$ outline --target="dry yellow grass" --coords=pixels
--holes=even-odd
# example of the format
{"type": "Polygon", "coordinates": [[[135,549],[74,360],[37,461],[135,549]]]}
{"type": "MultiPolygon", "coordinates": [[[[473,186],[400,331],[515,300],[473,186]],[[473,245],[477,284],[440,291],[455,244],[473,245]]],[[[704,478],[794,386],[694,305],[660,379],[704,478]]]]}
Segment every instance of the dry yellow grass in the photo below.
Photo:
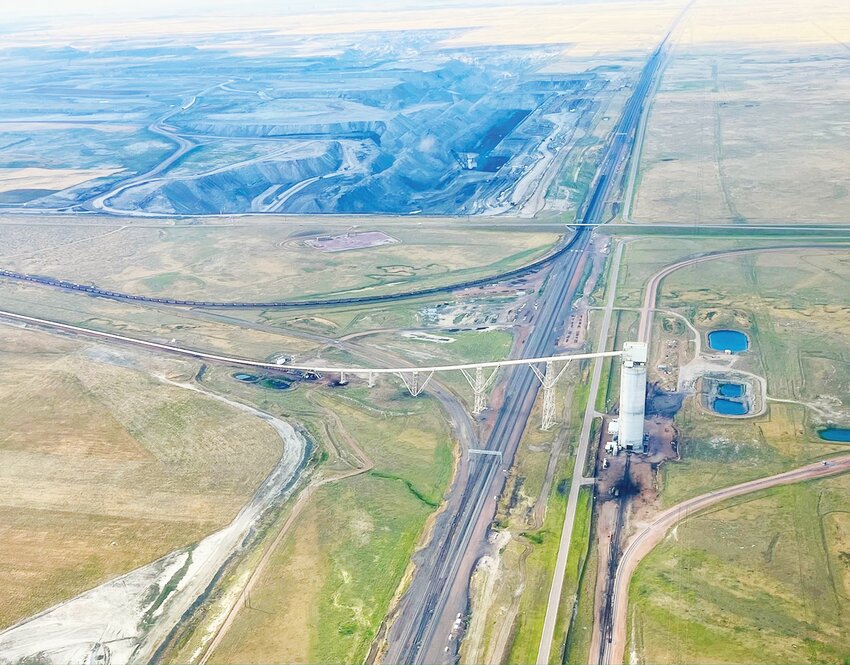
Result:
{"type": "Polygon", "coordinates": [[[215,652],[214,663],[254,663],[269,662],[272,654],[278,663],[308,663],[312,640],[317,628],[319,609],[316,601],[322,590],[327,572],[327,563],[322,555],[319,533],[323,518],[318,509],[317,501],[313,500],[308,503],[297,523],[294,537],[287,538],[275,554],[263,577],[262,583],[251,596],[250,605],[243,608],[219,649],[215,652]]]}
{"type": "Polygon", "coordinates": [[[850,89],[843,74],[847,45],[850,41],[850,6],[824,0],[801,3],[788,0],[755,0],[749,3],[711,0],[694,4],[674,36],[672,56],[652,105],[641,162],[641,173],[632,216],[636,222],[693,223],[844,222],[850,193],[850,180],[842,167],[850,158],[850,140],[844,131],[844,109],[850,99],[850,89]]]}
{"type": "Polygon", "coordinates": [[[188,362],[147,358],[129,351],[113,352],[48,334],[3,327],[0,336],[0,552],[0,628],[192,542],[228,523],[275,463],[281,451],[279,438],[267,424],[200,394],[162,383],[151,374],[190,376],[195,368],[188,362]]]}
{"type": "MultiPolygon", "coordinates": [[[[317,347],[318,343],[289,336],[283,327],[277,333],[273,327],[258,329],[236,325],[229,319],[239,313],[215,312],[200,312],[183,308],[154,308],[126,302],[119,302],[20,283],[0,281],[0,308],[18,313],[154,341],[166,341],[191,348],[221,352],[247,358],[264,358],[280,353],[295,354],[308,353],[317,347]]],[[[256,310],[247,310],[241,315],[249,326],[264,314],[256,310]]]]}
{"type": "Polygon", "coordinates": [[[110,175],[119,171],[115,169],[57,169],[35,168],[2,168],[0,172],[0,193],[20,189],[36,189],[61,190],[93,179],[110,175]]]}
{"type": "Polygon", "coordinates": [[[382,229],[401,241],[394,245],[327,254],[304,245],[304,241],[320,234],[343,234],[352,227],[302,218],[290,218],[285,222],[236,225],[210,224],[152,227],[128,224],[79,231],[73,224],[50,227],[24,224],[0,227],[0,239],[5,240],[0,256],[3,267],[26,272],[49,275],[131,293],[188,299],[236,301],[267,301],[333,294],[368,294],[428,286],[494,273],[529,262],[547,251],[558,239],[558,232],[551,231],[459,227],[452,222],[421,224],[409,219],[384,226],[380,220],[351,219],[364,230],[382,229]]]}
{"type": "Polygon", "coordinates": [[[327,35],[377,31],[428,30],[459,30],[460,34],[447,41],[450,46],[467,46],[513,44],[569,44],[571,50],[583,54],[601,51],[616,52],[635,49],[644,50],[655,44],[682,5],[674,0],[655,0],[637,4],[625,2],[602,2],[501,6],[480,6],[335,12],[332,16],[326,13],[302,13],[290,15],[229,17],[225,20],[210,16],[198,17],[189,22],[160,19],[145,20],[141,29],[138,22],[102,21],[35,32],[18,32],[0,40],[0,47],[12,42],[16,45],[69,44],[84,46],[124,36],[129,32],[161,37],[190,34],[196,35],[234,33],[234,39],[227,44],[232,49],[248,53],[257,53],[256,41],[238,34],[259,30],[270,30],[287,35],[327,35]]]}

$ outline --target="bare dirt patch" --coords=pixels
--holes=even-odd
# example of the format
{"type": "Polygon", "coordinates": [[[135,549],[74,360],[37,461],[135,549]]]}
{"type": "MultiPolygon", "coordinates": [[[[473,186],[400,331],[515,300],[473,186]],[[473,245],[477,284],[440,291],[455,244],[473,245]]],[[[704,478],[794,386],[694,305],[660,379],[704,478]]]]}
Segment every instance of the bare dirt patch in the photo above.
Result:
{"type": "Polygon", "coordinates": [[[304,244],[325,253],[339,252],[376,247],[401,242],[396,238],[380,231],[369,231],[330,236],[318,236],[314,239],[305,240],[304,244]]]}

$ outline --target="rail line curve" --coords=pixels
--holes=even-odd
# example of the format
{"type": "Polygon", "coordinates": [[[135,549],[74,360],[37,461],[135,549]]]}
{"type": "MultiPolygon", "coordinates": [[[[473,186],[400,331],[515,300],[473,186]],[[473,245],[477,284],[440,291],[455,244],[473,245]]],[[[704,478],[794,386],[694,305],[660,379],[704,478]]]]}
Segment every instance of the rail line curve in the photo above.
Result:
{"type": "Polygon", "coordinates": [[[544,267],[570,250],[588,231],[587,227],[576,228],[572,236],[554,251],[526,265],[492,275],[449,284],[396,293],[323,299],[269,301],[261,302],[195,300],[155,297],[121,292],[52,277],[0,269],[0,278],[24,282],[121,301],[139,302],[184,307],[222,308],[237,309],[266,309],[307,308],[367,304],[416,298],[493,284],[524,275],[544,267]]]}

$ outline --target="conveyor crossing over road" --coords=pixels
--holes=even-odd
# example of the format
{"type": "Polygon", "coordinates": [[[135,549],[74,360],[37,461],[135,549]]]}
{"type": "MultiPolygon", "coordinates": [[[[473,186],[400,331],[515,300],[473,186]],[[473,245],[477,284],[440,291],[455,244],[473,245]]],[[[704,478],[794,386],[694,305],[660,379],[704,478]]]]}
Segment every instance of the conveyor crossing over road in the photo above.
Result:
{"type": "MultiPolygon", "coordinates": [[[[439,518],[430,543],[418,557],[416,574],[400,604],[388,637],[388,650],[382,661],[386,663],[449,663],[455,655],[446,649],[445,635],[450,632],[457,613],[465,610],[469,581],[474,563],[482,549],[488,524],[495,510],[494,496],[500,492],[504,482],[496,464],[486,464],[473,467],[458,503],[450,502],[449,507],[439,518]]],[[[609,196],[620,182],[646,100],[663,59],[667,36],[651,55],[617,125],[597,171],[597,175],[570,249],[578,251],[560,253],[551,263],[550,279],[541,297],[537,321],[522,350],[525,356],[543,356],[555,348],[559,334],[559,323],[567,318],[575,295],[593,227],[601,222],[609,196]]],[[[505,379],[508,389],[490,435],[483,448],[501,452],[507,466],[511,464],[540,387],[528,367],[516,367],[509,370],[505,379]]]]}

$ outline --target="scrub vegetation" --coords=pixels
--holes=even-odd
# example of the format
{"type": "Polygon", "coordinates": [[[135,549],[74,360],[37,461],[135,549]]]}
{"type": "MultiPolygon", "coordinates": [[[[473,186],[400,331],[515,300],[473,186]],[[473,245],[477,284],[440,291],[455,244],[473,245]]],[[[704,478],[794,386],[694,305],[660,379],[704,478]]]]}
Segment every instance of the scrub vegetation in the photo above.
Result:
{"type": "MultiPolygon", "coordinates": [[[[473,578],[472,597],[473,625],[464,640],[461,658],[482,662],[534,662],[540,642],[548,597],[559,547],[581,419],[587,397],[586,378],[589,368],[584,365],[569,371],[559,385],[559,404],[563,405],[566,422],[550,432],[539,431],[541,399],[536,404],[499,503],[494,525],[499,554],[477,570],[473,578]]],[[[563,596],[570,604],[576,592],[590,518],[590,495],[582,493],[576,520],[575,540],[569,556],[563,596]]],[[[567,625],[560,621],[554,642],[563,642],[567,625]]],[[[553,657],[559,655],[556,647],[553,657]]]]}
{"type": "MultiPolygon", "coordinates": [[[[290,662],[348,662],[363,661],[408,567],[411,556],[427,522],[443,498],[453,467],[452,440],[439,403],[428,397],[409,398],[401,387],[386,381],[371,390],[352,386],[334,391],[302,384],[289,392],[262,391],[265,408],[300,421],[322,447],[320,475],[330,480],[316,487],[285,538],[275,550],[250,595],[250,604],[241,609],[213,655],[214,662],[266,662],[272,659],[290,662]],[[335,474],[350,473],[353,453],[346,441],[354,441],[367,458],[359,473],[334,480],[335,474]]],[[[208,380],[217,386],[224,386],[228,376],[215,370],[208,380]]],[[[229,381],[227,388],[244,395],[252,388],[229,381]]]]}
{"type": "MultiPolygon", "coordinates": [[[[695,399],[687,400],[676,421],[682,436],[682,462],[662,467],[663,497],[668,505],[720,486],[770,474],[844,450],[843,446],[824,443],[816,431],[828,422],[850,423],[850,362],[843,335],[850,303],[843,286],[850,277],[850,267],[843,252],[810,249],[747,255],[705,262],[681,269],[665,279],[659,300],[660,307],[685,315],[705,339],[705,332],[716,327],[732,327],[748,333],[751,347],[735,360],[734,369],[764,377],[767,382],[767,412],[752,418],[739,420],[722,419],[698,406],[695,399]]],[[[690,329],[681,336],[692,337],[690,329]]]]}
{"type": "Polygon", "coordinates": [[[677,32],[671,56],[651,107],[632,216],[637,223],[754,225],[808,221],[831,224],[845,223],[849,182],[834,168],[850,157],[850,138],[837,130],[850,93],[846,82],[845,44],[850,36],[847,7],[825,0],[798,3],[759,0],[740,6],[714,0],[691,6],[677,32]]]}
{"type": "Polygon", "coordinates": [[[370,222],[357,218],[333,218],[333,222],[314,221],[306,217],[268,220],[252,218],[252,223],[233,226],[220,223],[164,223],[144,227],[128,219],[76,231],[72,222],[57,220],[59,227],[34,224],[0,225],[0,238],[7,249],[0,254],[4,268],[20,272],[50,276],[119,292],[159,297],[195,300],[259,302],[383,294],[436,286],[500,273],[530,262],[550,251],[560,235],[557,231],[477,225],[460,227],[451,219],[430,219],[423,225],[408,219],[370,222]],[[400,241],[382,246],[327,253],[306,245],[305,241],[365,230],[380,230],[400,241]]]}
{"type": "Polygon", "coordinates": [[[641,564],[631,584],[631,647],[641,662],[662,663],[759,663],[796,662],[845,663],[850,653],[846,616],[850,609],[850,517],[850,479],[845,476],[774,489],[728,502],[681,523],[641,564]]]}

